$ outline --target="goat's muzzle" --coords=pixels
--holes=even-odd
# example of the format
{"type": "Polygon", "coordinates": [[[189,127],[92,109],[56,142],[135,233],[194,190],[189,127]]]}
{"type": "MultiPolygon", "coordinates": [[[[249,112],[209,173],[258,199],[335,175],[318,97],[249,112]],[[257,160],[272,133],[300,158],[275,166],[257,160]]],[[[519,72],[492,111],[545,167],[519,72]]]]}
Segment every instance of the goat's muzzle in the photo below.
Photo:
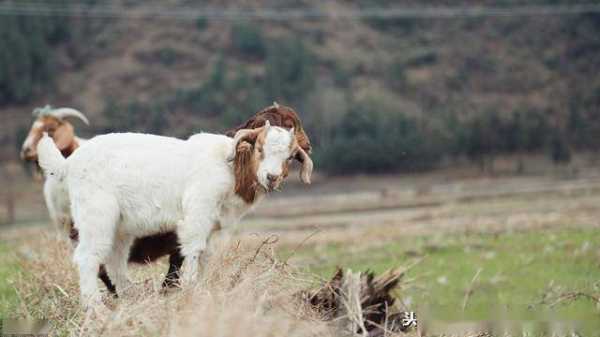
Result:
{"type": "Polygon", "coordinates": [[[267,184],[268,186],[267,191],[270,192],[277,190],[278,190],[282,180],[282,177],[277,175],[269,174],[267,174],[267,184]]]}

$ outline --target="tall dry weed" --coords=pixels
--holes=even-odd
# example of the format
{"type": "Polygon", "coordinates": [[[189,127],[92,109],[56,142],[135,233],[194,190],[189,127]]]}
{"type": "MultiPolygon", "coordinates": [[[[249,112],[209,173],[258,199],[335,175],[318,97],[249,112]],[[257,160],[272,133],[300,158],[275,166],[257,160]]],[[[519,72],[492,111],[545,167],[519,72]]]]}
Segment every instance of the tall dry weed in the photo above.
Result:
{"type": "Polygon", "coordinates": [[[50,320],[54,328],[53,335],[84,336],[224,336],[329,336],[340,335],[333,327],[319,319],[313,311],[301,302],[296,294],[310,284],[287,264],[277,260],[273,251],[273,242],[268,238],[263,241],[249,240],[233,241],[216,245],[208,257],[199,282],[189,286],[163,293],[160,287],[163,275],[164,265],[152,265],[133,268],[133,278],[136,283],[120,299],[113,299],[106,293],[106,309],[87,314],[82,311],[79,304],[78,276],[71,259],[72,253],[70,244],[51,235],[42,235],[32,239],[20,253],[23,272],[16,284],[18,293],[23,303],[17,315],[21,317],[31,316],[50,320]]]}

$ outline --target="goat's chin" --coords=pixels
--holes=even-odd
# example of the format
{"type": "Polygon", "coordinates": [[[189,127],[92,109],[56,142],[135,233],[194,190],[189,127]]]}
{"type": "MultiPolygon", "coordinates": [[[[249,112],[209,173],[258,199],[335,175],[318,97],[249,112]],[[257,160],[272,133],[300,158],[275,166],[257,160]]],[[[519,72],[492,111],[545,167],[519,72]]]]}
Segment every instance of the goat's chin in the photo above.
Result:
{"type": "Polygon", "coordinates": [[[257,185],[264,193],[268,193],[279,190],[280,184],[274,185],[273,186],[267,183],[259,182],[257,185]]]}
{"type": "Polygon", "coordinates": [[[258,186],[263,192],[268,193],[274,190],[273,189],[273,188],[267,184],[260,182],[258,185],[258,186]]]}

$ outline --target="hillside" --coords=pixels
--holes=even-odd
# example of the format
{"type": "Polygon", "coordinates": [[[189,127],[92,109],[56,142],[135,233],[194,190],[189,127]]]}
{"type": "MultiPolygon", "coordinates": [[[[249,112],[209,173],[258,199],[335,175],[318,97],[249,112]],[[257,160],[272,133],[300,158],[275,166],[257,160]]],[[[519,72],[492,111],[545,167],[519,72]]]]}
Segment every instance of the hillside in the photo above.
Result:
{"type": "MultiPolygon", "coordinates": [[[[593,148],[598,142],[600,103],[600,57],[600,14],[429,18],[382,17],[249,20],[227,20],[185,17],[128,19],[124,16],[108,18],[72,17],[62,19],[69,36],[49,46],[51,77],[37,84],[29,95],[17,100],[5,99],[0,109],[9,122],[1,129],[3,142],[10,152],[31,123],[30,110],[44,104],[77,107],[89,115],[94,128],[80,132],[87,135],[114,130],[140,130],[183,137],[199,130],[222,130],[276,100],[297,108],[303,118],[323,163],[331,172],[382,171],[425,168],[450,155],[484,161],[487,155],[506,152],[561,150],[593,148]],[[385,142],[403,150],[392,159],[354,156],[343,158],[339,162],[370,161],[376,166],[336,167],[326,158],[349,152],[340,143],[357,135],[369,139],[351,146],[364,152],[386,151],[385,142]],[[381,133],[399,134],[398,138],[378,137],[381,133]],[[411,160],[423,163],[415,166],[406,165],[411,160]],[[327,151],[318,151],[324,144],[328,144],[327,151]],[[353,134],[343,134],[354,127],[353,134]]],[[[293,8],[316,8],[331,12],[382,7],[383,1],[356,0],[352,1],[305,2],[293,8]]],[[[157,2],[109,1],[126,14],[159,7],[165,10],[198,6],[186,1],[157,2]]],[[[207,4],[224,8],[291,8],[278,1],[214,2],[207,4]]],[[[418,1],[404,1],[401,5],[410,8],[424,5],[418,1]]],[[[445,5],[442,1],[430,1],[428,6],[445,5]]],[[[470,0],[451,5],[475,5],[470,0]]],[[[21,17],[20,20],[33,20],[37,17],[21,17]]],[[[516,1],[500,5],[520,5],[516,1]]]]}

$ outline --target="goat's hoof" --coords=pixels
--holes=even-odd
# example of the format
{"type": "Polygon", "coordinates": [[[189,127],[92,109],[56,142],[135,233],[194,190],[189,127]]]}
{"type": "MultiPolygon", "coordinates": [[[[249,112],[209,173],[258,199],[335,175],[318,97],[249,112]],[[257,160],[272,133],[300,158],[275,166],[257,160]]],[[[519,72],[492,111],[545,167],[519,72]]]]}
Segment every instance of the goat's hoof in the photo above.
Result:
{"type": "Polygon", "coordinates": [[[109,308],[103,303],[101,299],[96,299],[88,301],[87,302],[83,307],[83,311],[84,311],[86,316],[98,318],[97,317],[105,316],[111,312],[109,308]]]}

